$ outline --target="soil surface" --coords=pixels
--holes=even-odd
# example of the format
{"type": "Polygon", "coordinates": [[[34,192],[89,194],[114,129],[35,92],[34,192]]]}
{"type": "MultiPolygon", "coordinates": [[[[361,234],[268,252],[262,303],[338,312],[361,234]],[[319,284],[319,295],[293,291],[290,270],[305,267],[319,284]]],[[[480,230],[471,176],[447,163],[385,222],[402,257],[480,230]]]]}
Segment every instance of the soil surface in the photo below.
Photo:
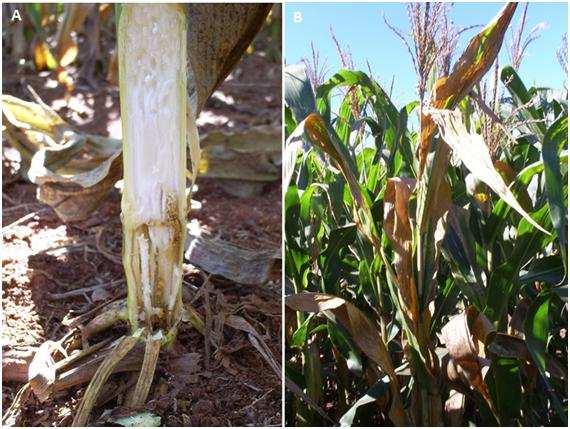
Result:
{"type": "MultiPolygon", "coordinates": [[[[36,199],[36,186],[19,177],[19,154],[3,140],[2,197],[3,246],[2,251],[2,351],[37,347],[47,340],[59,340],[68,332],[62,321],[126,294],[121,260],[120,189],[113,189],[91,217],[81,222],[63,223],[51,208],[36,199]],[[107,284],[115,281],[113,288],[96,288],[81,295],[61,298],[60,294],[77,289],[107,284]]],[[[281,363],[281,259],[275,259],[269,279],[264,285],[245,286],[217,276],[211,276],[207,303],[202,292],[207,274],[185,261],[185,297],[196,298],[192,304],[204,319],[208,309],[215,327],[221,321],[217,346],[205,347],[205,337],[189,324],[182,323],[176,341],[170,350],[162,351],[145,409],[161,418],[161,426],[281,426],[281,382],[245,332],[223,324],[224,318],[232,314],[247,320],[259,334],[277,362],[281,363]]],[[[260,196],[241,198],[228,195],[217,180],[198,179],[197,189],[192,198],[199,203],[187,218],[207,233],[248,249],[280,251],[281,246],[281,188],[278,182],[266,184],[260,196]]],[[[76,79],[76,88],[68,96],[57,82],[54,72],[35,72],[32,66],[16,72],[16,65],[5,57],[2,92],[32,101],[27,84],[64,119],[81,131],[107,136],[121,137],[118,89],[106,81],[103,73],[97,73],[87,82],[79,78],[78,70],[71,69],[69,74],[76,79]]],[[[198,120],[200,134],[214,129],[240,131],[254,125],[281,123],[281,64],[269,60],[263,49],[246,56],[211,99],[198,120]]],[[[87,386],[83,385],[63,392],[41,404],[33,395],[23,404],[18,426],[68,426],[87,386]]],[[[106,411],[121,415],[120,395],[93,410],[91,423],[109,423],[100,415],[106,411]]],[[[23,383],[5,382],[2,388],[3,414],[7,411],[23,383]]],[[[123,373],[112,376],[112,382],[129,383],[129,376],[123,373]]],[[[118,326],[111,331],[116,336],[127,332],[126,326],[118,326]]]]}

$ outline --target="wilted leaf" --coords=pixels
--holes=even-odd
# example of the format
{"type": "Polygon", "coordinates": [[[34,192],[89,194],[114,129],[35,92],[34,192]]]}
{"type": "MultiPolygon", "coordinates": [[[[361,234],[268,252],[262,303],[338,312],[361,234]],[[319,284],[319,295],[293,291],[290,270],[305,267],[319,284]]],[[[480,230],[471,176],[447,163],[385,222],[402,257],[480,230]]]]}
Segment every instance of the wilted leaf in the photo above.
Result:
{"type": "Polygon", "coordinates": [[[456,156],[461,159],[466,168],[480,180],[485,183],[503,199],[508,204],[539,230],[547,234],[550,234],[536,223],[520,205],[509,188],[505,183],[502,177],[495,169],[488,148],[481,135],[468,132],[462,120],[461,112],[458,110],[446,110],[430,109],[426,112],[435,122],[438,126],[442,138],[453,151],[456,156]]]}
{"type": "Polygon", "coordinates": [[[416,286],[414,278],[413,263],[412,232],[412,227],[408,210],[408,203],[415,186],[415,180],[402,178],[390,178],[387,182],[384,198],[384,219],[383,228],[390,241],[395,253],[394,262],[398,285],[398,290],[401,296],[401,305],[405,308],[407,317],[414,323],[418,323],[419,313],[419,306],[416,286]]]}
{"type": "Polygon", "coordinates": [[[354,342],[360,349],[364,353],[384,370],[391,380],[390,387],[393,400],[390,412],[390,417],[395,425],[406,425],[406,419],[400,397],[398,381],[388,352],[377,327],[355,306],[342,298],[331,295],[318,293],[301,293],[303,294],[290,295],[285,298],[286,305],[294,310],[312,313],[320,313],[326,311],[331,311],[337,320],[347,331],[354,342]]]}
{"type": "Polygon", "coordinates": [[[495,330],[489,320],[481,313],[472,306],[467,308],[464,312],[451,318],[447,324],[442,328],[441,339],[449,353],[449,355],[458,368],[466,378],[470,387],[474,388],[480,393],[489,405],[492,410],[494,410],[488,388],[484,380],[483,367],[484,359],[486,358],[485,347],[487,336],[495,330]]]}

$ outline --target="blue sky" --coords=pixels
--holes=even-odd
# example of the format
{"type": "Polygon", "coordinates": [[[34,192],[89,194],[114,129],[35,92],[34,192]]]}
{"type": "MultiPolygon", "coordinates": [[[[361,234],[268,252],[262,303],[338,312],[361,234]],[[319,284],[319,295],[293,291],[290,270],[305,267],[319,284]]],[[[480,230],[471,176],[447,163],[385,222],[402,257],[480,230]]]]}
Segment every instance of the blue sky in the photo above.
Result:
{"type": "MultiPolygon", "coordinates": [[[[393,100],[398,107],[415,99],[415,75],[409,55],[403,44],[387,27],[382,18],[383,13],[391,24],[405,31],[409,29],[405,3],[285,3],[285,60],[287,64],[297,63],[302,58],[311,56],[310,42],[312,41],[323,59],[327,59],[329,75],[340,68],[340,61],[329,31],[331,25],[337,38],[343,46],[349,46],[356,68],[367,71],[366,60],[370,62],[374,77],[388,90],[394,75],[393,100]],[[295,12],[301,12],[302,21],[296,24],[292,18],[295,12]]],[[[526,32],[541,22],[548,24],[538,39],[530,45],[519,72],[525,83],[560,88],[565,80],[563,71],[556,58],[556,51],[561,43],[562,36],[567,30],[568,7],[566,3],[531,3],[528,8],[526,32]]],[[[502,7],[503,3],[454,3],[451,15],[454,22],[459,28],[477,24],[486,25],[502,7]]],[[[462,51],[468,41],[478,30],[474,29],[464,33],[458,44],[458,54],[462,51]]],[[[509,60],[503,47],[500,56],[500,64],[505,66],[509,60]]],[[[516,27],[522,8],[520,4],[510,27],[516,27]]],[[[504,39],[508,43],[511,37],[511,28],[504,39]]]]}

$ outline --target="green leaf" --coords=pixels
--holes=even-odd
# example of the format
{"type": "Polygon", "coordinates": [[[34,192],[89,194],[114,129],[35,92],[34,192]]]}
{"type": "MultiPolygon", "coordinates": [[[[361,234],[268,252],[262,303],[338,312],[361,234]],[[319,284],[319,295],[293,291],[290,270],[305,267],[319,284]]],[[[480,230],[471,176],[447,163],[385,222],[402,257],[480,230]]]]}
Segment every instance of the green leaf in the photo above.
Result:
{"type": "Polygon", "coordinates": [[[351,407],[341,418],[339,422],[341,427],[352,426],[355,420],[358,409],[363,406],[374,402],[386,395],[389,394],[389,378],[386,376],[376,383],[367,391],[365,395],[358,399],[351,407]]]}
{"type": "MultiPolygon", "coordinates": [[[[520,269],[529,262],[529,258],[539,251],[545,248],[545,244],[553,237],[547,237],[535,228],[523,218],[519,223],[517,230],[517,238],[513,249],[508,258],[492,272],[488,283],[486,301],[484,313],[491,321],[497,325],[504,325],[506,321],[505,317],[507,312],[508,304],[513,292],[518,288],[517,281],[520,269]]],[[[548,205],[544,204],[540,209],[530,215],[531,217],[540,224],[546,224],[549,220],[549,214],[548,205]]]]}
{"type": "Polygon", "coordinates": [[[565,270],[561,259],[559,255],[552,255],[550,256],[542,257],[533,262],[530,268],[521,275],[519,279],[520,284],[532,283],[536,281],[544,282],[550,285],[558,285],[564,278],[565,270]]]}
{"type": "Polygon", "coordinates": [[[551,298],[550,294],[540,294],[537,298],[531,305],[524,323],[525,340],[529,351],[546,385],[554,407],[566,426],[567,426],[567,415],[563,409],[559,399],[554,391],[550,387],[549,379],[546,375],[546,362],[547,344],[550,326],[549,313],[551,298]]]}
{"type": "Polygon", "coordinates": [[[545,184],[552,223],[557,232],[558,242],[564,265],[567,274],[567,248],[568,244],[567,233],[567,209],[564,204],[564,194],[563,187],[565,182],[560,171],[560,163],[558,155],[558,147],[565,143],[567,147],[568,129],[568,120],[567,116],[562,116],[550,126],[543,140],[542,151],[542,158],[544,162],[545,184]]]}
{"type": "Polygon", "coordinates": [[[515,420],[521,416],[522,392],[519,360],[512,358],[498,358],[492,361],[489,373],[486,378],[487,385],[488,385],[493,402],[498,412],[502,425],[508,426],[515,425],[515,420]]]}
{"type": "Polygon", "coordinates": [[[307,334],[309,326],[313,317],[311,313],[305,320],[298,328],[294,333],[291,340],[290,347],[294,348],[298,348],[302,349],[305,346],[307,338],[307,334]]]}
{"type": "Polygon", "coordinates": [[[398,112],[386,93],[378,84],[365,73],[360,71],[341,70],[317,89],[317,105],[325,121],[330,121],[330,98],[332,90],[336,88],[358,85],[363,92],[363,96],[367,97],[371,97],[371,103],[376,113],[385,114],[391,126],[395,127],[397,123],[398,112]]]}
{"type": "Polygon", "coordinates": [[[531,94],[527,90],[524,84],[512,66],[505,66],[501,72],[501,79],[507,88],[513,99],[517,107],[522,109],[522,115],[528,122],[530,128],[534,132],[542,139],[542,137],[546,131],[545,126],[542,122],[542,117],[534,106],[531,94]]]}

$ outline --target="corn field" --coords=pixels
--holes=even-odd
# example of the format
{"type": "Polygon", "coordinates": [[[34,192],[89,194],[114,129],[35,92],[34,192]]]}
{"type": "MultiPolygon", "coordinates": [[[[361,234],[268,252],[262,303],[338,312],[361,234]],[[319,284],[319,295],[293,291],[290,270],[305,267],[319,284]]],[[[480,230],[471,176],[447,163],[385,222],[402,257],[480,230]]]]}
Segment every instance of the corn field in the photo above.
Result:
{"type": "Polygon", "coordinates": [[[509,3],[460,50],[459,58],[437,79],[425,79],[425,98],[396,107],[386,91],[369,73],[344,68],[319,85],[312,85],[304,66],[290,65],[284,69],[286,142],[284,156],[285,326],[286,426],[414,425],[567,426],[567,272],[568,95],[523,83],[513,64],[498,68],[497,57],[518,4],[509,3]],[[490,108],[484,102],[484,77],[494,74],[497,92],[490,108]],[[343,94],[337,113],[333,111],[333,94],[343,94]],[[419,133],[410,126],[414,116],[419,119],[419,133]]]}

